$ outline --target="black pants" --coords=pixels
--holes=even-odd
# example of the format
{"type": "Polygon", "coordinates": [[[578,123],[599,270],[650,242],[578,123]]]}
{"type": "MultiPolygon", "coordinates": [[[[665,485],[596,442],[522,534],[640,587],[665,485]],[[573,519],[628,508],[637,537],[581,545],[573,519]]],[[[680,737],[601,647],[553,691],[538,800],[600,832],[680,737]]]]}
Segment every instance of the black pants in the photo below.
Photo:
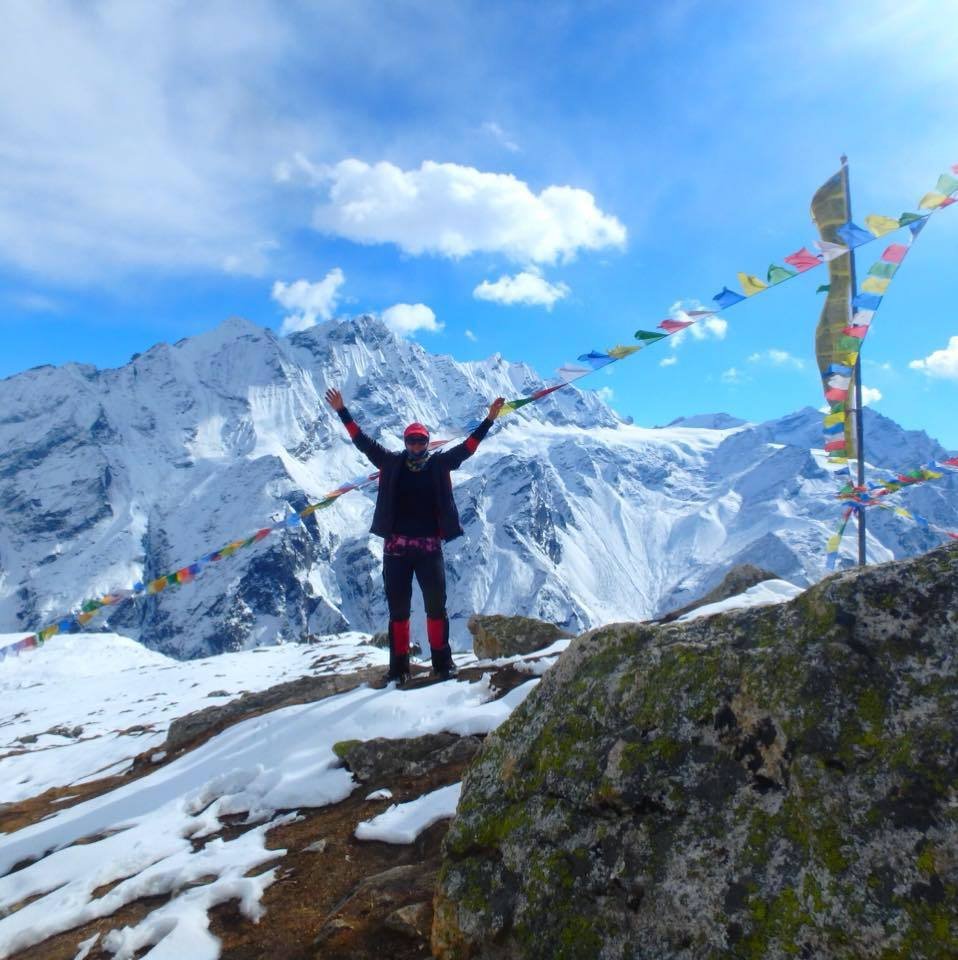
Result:
{"type": "Polygon", "coordinates": [[[383,561],[383,578],[390,620],[399,621],[409,620],[412,594],[412,580],[415,575],[423,595],[426,616],[430,619],[444,619],[446,615],[446,587],[443,555],[441,549],[431,552],[414,552],[402,555],[385,555],[383,561]]]}

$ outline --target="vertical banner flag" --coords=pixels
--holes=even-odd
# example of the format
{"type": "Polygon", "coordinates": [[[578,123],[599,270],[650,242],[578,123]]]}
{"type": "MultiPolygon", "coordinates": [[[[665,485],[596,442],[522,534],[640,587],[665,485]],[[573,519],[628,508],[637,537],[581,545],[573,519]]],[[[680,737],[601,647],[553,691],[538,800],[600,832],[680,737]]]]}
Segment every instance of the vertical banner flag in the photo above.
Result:
{"type": "MultiPolygon", "coordinates": [[[[821,312],[815,339],[816,359],[822,376],[826,399],[831,409],[832,426],[827,424],[826,450],[833,459],[856,457],[853,422],[843,414],[854,405],[854,380],[845,369],[854,365],[847,363],[849,352],[843,341],[847,335],[843,332],[850,322],[853,293],[851,289],[851,255],[827,258],[829,281],[826,300],[821,312]],[[842,430],[828,435],[828,426],[834,431],[838,422],[842,423],[842,430]],[[840,422],[833,415],[843,413],[840,422]]],[[[836,244],[842,244],[842,234],[849,222],[849,205],[843,172],[839,171],[825,182],[812,197],[811,216],[819,232],[823,249],[834,250],[836,244]]]]}

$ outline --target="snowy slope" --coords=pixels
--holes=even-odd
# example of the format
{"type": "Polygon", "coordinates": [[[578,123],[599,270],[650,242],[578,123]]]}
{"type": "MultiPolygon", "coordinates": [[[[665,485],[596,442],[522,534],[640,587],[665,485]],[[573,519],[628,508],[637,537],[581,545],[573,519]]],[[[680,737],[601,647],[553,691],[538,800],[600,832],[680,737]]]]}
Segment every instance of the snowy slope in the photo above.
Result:
{"type": "MultiPolygon", "coordinates": [[[[134,927],[111,931],[101,944],[119,957],[132,957],[151,944],[161,944],[146,956],[215,960],[220,945],[207,931],[209,909],[236,898],[244,915],[255,920],[261,913],[260,897],[275,878],[274,867],[286,851],[266,849],[267,832],[296,815],[276,813],[336,803],[358,787],[331,749],[338,740],[411,737],[443,731],[465,735],[489,732],[501,723],[537,684],[535,678],[495,701],[487,676],[483,681],[438,684],[416,690],[374,690],[366,686],[313,703],[287,707],[242,721],[148,774],[3,837],[0,847],[0,958],[95,918],[112,916],[121,906],[147,896],[171,895],[134,927]],[[243,832],[231,839],[214,835],[244,814],[243,832]],[[12,866],[34,861],[10,874],[12,866]]],[[[305,653],[324,654],[326,669],[344,672],[383,655],[381,651],[338,636],[312,646],[288,645],[179,664],[121,637],[82,635],[54,639],[38,651],[0,663],[0,777],[9,798],[34,795],[49,786],[73,783],[77,774],[122,767],[112,732],[130,722],[126,705],[149,690],[163,705],[139,706],[139,718],[160,726],[200,705],[189,681],[196,678],[202,691],[214,683],[238,683],[255,690],[310,670],[305,653]],[[84,726],[85,748],[53,739],[17,744],[16,731],[42,725],[54,716],[63,727],[84,726]],[[21,756],[6,755],[11,746],[27,751],[21,756]],[[99,694],[101,707],[90,710],[99,694]]],[[[453,814],[459,790],[450,788],[392,808],[359,829],[367,838],[407,844],[432,822],[453,814]]],[[[543,669],[567,646],[567,640],[551,650],[543,669]]]]}
{"type": "MultiPolygon", "coordinates": [[[[286,338],[236,318],[201,336],[153,348],[115,371],[73,364],[35,369],[0,382],[0,630],[35,630],[92,596],[172,571],[297,509],[348,479],[371,471],[321,397],[327,385],[338,385],[366,432],[396,449],[404,423],[422,419],[439,436],[459,435],[496,395],[520,397],[543,384],[534,370],[498,357],[464,364],[395,337],[377,318],[361,317],[319,326],[286,338]]],[[[821,577],[824,541],[836,522],[835,482],[812,450],[821,444],[820,415],[811,409],[762,425],[718,414],[687,418],[655,430],[624,423],[592,391],[567,388],[500,421],[457,478],[456,496],[467,535],[448,546],[449,609],[455,646],[467,647],[466,619],[475,612],[539,615],[575,631],[611,620],[647,618],[703,594],[733,563],[752,562],[798,584],[821,577]]],[[[131,603],[95,620],[175,657],[192,657],[342,631],[384,629],[386,613],[381,584],[381,541],[368,535],[373,493],[352,493],[296,529],[281,533],[210,568],[196,583],[131,603]]],[[[867,411],[870,448],[876,466],[908,467],[945,452],[931,440],[867,411]]],[[[880,513],[871,523],[869,551],[875,561],[912,554],[938,543],[936,536],[880,513]]],[[[958,526],[952,506],[958,483],[954,477],[898,496],[936,523],[958,526]]]]}

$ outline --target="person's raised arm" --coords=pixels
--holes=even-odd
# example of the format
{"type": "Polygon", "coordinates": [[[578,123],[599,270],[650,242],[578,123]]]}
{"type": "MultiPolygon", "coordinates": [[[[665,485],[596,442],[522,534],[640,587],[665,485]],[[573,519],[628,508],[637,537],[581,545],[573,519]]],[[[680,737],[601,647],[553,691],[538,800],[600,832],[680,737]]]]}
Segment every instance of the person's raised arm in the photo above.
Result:
{"type": "Polygon", "coordinates": [[[325,399],[333,409],[338,414],[355,446],[378,468],[382,467],[388,455],[388,451],[365,434],[354,420],[346,407],[339,390],[335,388],[330,388],[326,390],[325,399]]]}
{"type": "Polygon", "coordinates": [[[474,453],[498,416],[505,402],[504,398],[498,397],[492,402],[486,419],[482,421],[462,443],[441,454],[444,464],[450,469],[456,469],[469,457],[474,453]]]}

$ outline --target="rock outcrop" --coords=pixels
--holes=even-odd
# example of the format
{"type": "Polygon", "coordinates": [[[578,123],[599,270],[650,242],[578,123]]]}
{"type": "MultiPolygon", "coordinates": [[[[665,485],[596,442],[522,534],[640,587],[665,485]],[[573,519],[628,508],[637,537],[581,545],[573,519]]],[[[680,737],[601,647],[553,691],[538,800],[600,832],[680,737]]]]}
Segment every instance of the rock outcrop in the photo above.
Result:
{"type": "Polygon", "coordinates": [[[473,650],[479,659],[488,659],[527,654],[546,648],[557,640],[574,636],[551,623],[533,618],[519,616],[485,615],[475,614],[468,619],[467,627],[473,638],[473,650]]]}
{"type": "Polygon", "coordinates": [[[760,583],[777,578],[776,574],[748,563],[735,566],[728,571],[717,586],[698,599],[681,607],[656,618],[655,622],[662,623],[673,622],[695,609],[733,597],[760,583]]]}
{"type": "Polygon", "coordinates": [[[466,776],[459,808],[444,844],[432,938],[434,955],[442,960],[543,958],[595,960],[818,957],[890,959],[958,957],[958,608],[958,544],[918,558],[834,576],[788,603],[664,626],[622,624],[596,629],[577,638],[537,688],[486,743],[466,776]]]}

